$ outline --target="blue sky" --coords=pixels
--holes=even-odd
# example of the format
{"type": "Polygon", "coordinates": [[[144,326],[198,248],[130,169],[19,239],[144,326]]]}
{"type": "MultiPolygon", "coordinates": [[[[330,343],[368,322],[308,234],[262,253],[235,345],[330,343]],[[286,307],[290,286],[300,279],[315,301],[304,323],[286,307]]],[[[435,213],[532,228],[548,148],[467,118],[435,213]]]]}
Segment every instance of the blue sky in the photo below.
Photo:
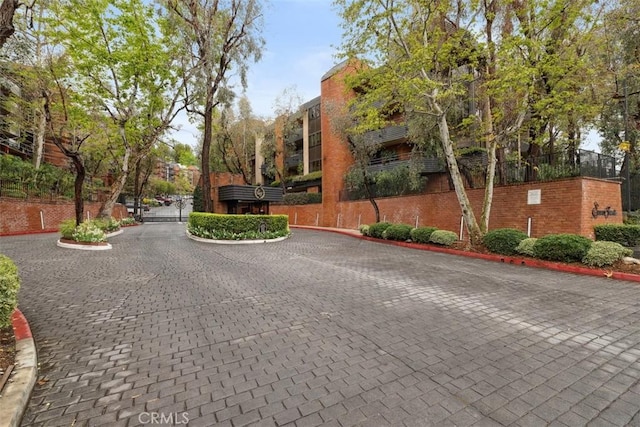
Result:
{"type": "MultiPolygon", "coordinates": [[[[330,0],[272,0],[264,8],[264,21],[263,36],[266,42],[261,61],[256,64],[252,64],[249,72],[247,94],[255,115],[266,118],[274,116],[274,103],[285,89],[293,89],[305,102],[320,95],[320,77],[339,61],[335,58],[336,48],[340,43],[341,30],[340,21],[330,0]]],[[[172,136],[177,140],[195,146],[198,133],[196,128],[183,118],[176,123],[183,128],[172,136]]]]}

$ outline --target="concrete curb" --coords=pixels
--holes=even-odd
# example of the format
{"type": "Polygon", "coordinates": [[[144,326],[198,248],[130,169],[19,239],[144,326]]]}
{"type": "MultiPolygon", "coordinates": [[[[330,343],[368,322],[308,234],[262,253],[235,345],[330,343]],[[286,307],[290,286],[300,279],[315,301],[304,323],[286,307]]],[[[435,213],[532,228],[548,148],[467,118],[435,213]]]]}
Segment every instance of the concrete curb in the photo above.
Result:
{"type": "Polygon", "coordinates": [[[514,265],[538,268],[590,276],[603,277],[620,280],[636,282],[640,282],[640,275],[628,273],[611,271],[604,268],[590,268],[586,266],[578,266],[529,258],[515,257],[493,254],[488,254],[458,250],[444,247],[415,243],[392,241],[362,236],[358,230],[341,229],[337,229],[309,226],[289,226],[293,228],[310,229],[324,231],[333,232],[369,241],[421,250],[444,253],[454,255],[463,256],[514,265]]]}
{"type": "Polygon", "coordinates": [[[112,245],[108,243],[105,245],[87,245],[77,244],[65,243],[60,240],[56,243],[58,247],[78,250],[99,251],[108,250],[112,249],[112,245]]]}
{"type": "Polygon", "coordinates": [[[187,229],[186,233],[187,237],[192,240],[205,243],[216,244],[234,245],[243,244],[258,244],[265,243],[280,242],[290,237],[288,236],[280,237],[272,239],[248,240],[218,240],[202,238],[192,235],[187,229]]]}
{"type": "Polygon", "coordinates": [[[11,382],[7,382],[0,398],[0,427],[18,427],[21,421],[27,406],[32,391],[35,385],[37,377],[37,354],[35,345],[28,322],[21,312],[17,309],[13,312],[12,320],[16,344],[16,349],[15,366],[11,378],[11,382]]]}

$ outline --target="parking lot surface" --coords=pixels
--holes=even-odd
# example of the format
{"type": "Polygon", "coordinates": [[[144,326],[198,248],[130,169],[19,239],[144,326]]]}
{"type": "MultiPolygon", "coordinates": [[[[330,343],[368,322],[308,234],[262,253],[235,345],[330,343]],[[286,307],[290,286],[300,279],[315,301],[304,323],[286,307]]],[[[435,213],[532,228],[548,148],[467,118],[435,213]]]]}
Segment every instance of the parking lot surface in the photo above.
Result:
{"type": "Polygon", "coordinates": [[[294,229],[292,237],[283,242],[255,245],[212,245],[188,240],[181,223],[146,223],[111,239],[112,251],[93,252],[56,248],[54,234],[0,238],[0,251],[16,260],[22,279],[20,308],[29,321],[37,344],[40,364],[39,378],[22,425],[28,426],[131,426],[152,424],[202,426],[287,425],[293,426],[564,425],[640,425],[640,284],[512,266],[457,256],[414,250],[327,232],[294,229]]]}

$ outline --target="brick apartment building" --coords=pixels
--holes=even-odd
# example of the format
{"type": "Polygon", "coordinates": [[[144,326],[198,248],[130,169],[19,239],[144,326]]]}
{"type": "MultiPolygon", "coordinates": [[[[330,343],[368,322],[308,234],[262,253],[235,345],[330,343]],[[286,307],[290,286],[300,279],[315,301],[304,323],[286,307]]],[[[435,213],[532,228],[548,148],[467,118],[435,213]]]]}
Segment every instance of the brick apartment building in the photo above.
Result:
{"type": "MultiPolygon", "coordinates": [[[[350,198],[346,190],[345,177],[354,159],[343,136],[335,132],[331,123],[332,105],[344,104],[356,94],[345,89],[344,76],[355,71],[354,64],[346,61],[328,70],[321,78],[319,96],[303,104],[287,130],[289,150],[281,150],[287,156],[277,155],[275,161],[277,167],[285,171],[285,177],[302,176],[321,170],[321,179],[287,182],[287,191],[322,192],[322,205],[272,206],[271,213],[288,213],[291,224],[354,228],[359,225],[374,222],[373,209],[368,201],[350,198]]],[[[617,179],[614,159],[587,152],[578,160],[578,176],[564,177],[546,182],[525,179],[496,186],[490,228],[514,227],[538,236],[553,232],[568,232],[593,236],[593,224],[605,222],[622,223],[620,183],[617,179]],[[596,204],[602,208],[607,207],[617,215],[592,216],[596,204]]],[[[383,220],[418,225],[429,225],[454,231],[462,230],[460,209],[443,160],[438,158],[419,158],[419,174],[425,178],[425,185],[420,194],[377,198],[383,220]]],[[[413,144],[408,138],[408,129],[400,116],[392,126],[366,134],[365,139],[378,147],[379,151],[373,155],[369,167],[374,171],[387,170],[407,164],[411,161],[413,144]]],[[[485,189],[475,187],[467,181],[469,196],[477,216],[481,210],[485,189]]],[[[475,155],[463,160],[476,165],[487,161],[476,150],[475,155]]],[[[256,149],[256,171],[265,170],[258,145],[256,149]]],[[[276,128],[276,143],[282,148],[285,142],[281,124],[279,132],[276,128]]],[[[263,176],[257,179],[268,185],[268,177],[263,176]]],[[[474,142],[469,140],[460,145],[473,146],[474,142]]]]}

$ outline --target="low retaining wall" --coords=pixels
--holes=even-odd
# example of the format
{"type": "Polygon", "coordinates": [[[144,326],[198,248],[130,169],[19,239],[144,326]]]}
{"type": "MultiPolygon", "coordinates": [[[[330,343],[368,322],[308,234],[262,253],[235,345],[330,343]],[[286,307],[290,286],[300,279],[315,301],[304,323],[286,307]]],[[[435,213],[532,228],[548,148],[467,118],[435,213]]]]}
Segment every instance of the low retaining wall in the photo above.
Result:
{"type": "MultiPolygon", "coordinates": [[[[527,232],[529,225],[532,238],[554,233],[572,233],[594,238],[593,226],[605,223],[619,224],[623,223],[620,182],[588,178],[573,178],[550,182],[539,182],[497,187],[495,189],[489,224],[490,229],[510,227],[527,232]],[[604,211],[608,206],[610,214],[605,215],[604,211]]],[[[454,191],[399,197],[380,198],[376,200],[380,210],[380,221],[408,224],[414,226],[433,226],[458,233],[461,226],[461,211],[454,191]]],[[[330,209],[320,204],[291,206],[275,205],[269,210],[274,214],[288,214],[290,225],[303,225],[357,229],[360,224],[370,224],[375,222],[374,210],[369,200],[338,202],[330,213],[324,209],[330,209]]],[[[478,220],[480,219],[484,189],[469,189],[467,192],[478,220]]]]}
{"type": "MultiPolygon", "coordinates": [[[[60,223],[67,219],[75,217],[75,209],[73,201],[55,202],[36,200],[26,200],[6,198],[0,198],[0,235],[10,235],[57,231],[60,223]]],[[[95,202],[86,202],[84,206],[85,217],[95,218],[98,214],[101,203],[95,202]]],[[[128,216],[126,207],[117,203],[113,211],[113,218],[120,219],[128,216]]]]}

